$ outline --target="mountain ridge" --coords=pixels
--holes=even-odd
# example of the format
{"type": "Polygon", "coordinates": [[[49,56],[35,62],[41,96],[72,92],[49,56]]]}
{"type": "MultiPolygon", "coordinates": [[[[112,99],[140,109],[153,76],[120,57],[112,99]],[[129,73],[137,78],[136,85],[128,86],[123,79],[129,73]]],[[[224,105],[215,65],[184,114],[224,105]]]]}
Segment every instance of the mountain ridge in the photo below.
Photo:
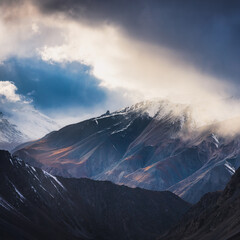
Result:
{"type": "Polygon", "coordinates": [[[219,135],[217,131],[219,123],[197,128],[191,117],[189,106],[182,104],[176,104],[166,101],[145,101],[112,113],[110,113],[75,124],[69,125],[17,150],[14,154],[35,166],[40,167],[51,173],[68,177],[85,177],[97,180],[109,180],[118,184],[122,184],[132,187],[139,187],[154,190],[170,190],[188,201],[195,203],[206,193],[210,191],[222,190],[230,179],[236,169],[240,164],[239,152],[240,137],[227,137],[219,135]],[[192,194],[197,188],[199,194],[192,194]]]}
{"type": "Polygon", "coordinates": [[[240,199],[240,168],[239,168],[228,183],[223,191],[209,193],[205,194],[197,204],[193,205],[177,225],[172,229],[168,231],[165,235],[160,237],[159,240],[166,240],[183,239],[196,240],[201,239],[210,240],[214,239],[225,240],[235,240],[239,239],[240,233],[239,227],[240,221],[240,213],[239,209],[240,199]]]}
{"type": "Polygon", "coordinates": [[[170,192],[156,192],[138,188],[134,189],[124,186],[119,186],[107,181],[96,181],[89,179],[80,179],[56,177],[38,168],[35,168],[12,156],[7,151],[0,151],[0,237],[13,240],[20,239],[59,239],[70,240],[105,239],[127,240],[134,239],[153,239],[176,223],[191,205],[184,201],[177,196],[170,192]]]}

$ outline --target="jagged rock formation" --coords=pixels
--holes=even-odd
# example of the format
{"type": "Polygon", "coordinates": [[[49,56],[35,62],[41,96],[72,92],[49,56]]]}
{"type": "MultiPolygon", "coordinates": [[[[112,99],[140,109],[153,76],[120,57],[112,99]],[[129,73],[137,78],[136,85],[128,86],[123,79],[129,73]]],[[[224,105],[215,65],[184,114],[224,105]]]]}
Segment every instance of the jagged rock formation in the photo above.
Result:
{"type": "Polygon", "coordinates": [[[185,239],[192,240],[211,240],[215,239],[222,240],[236,240],[240,239],[240,207],[240,169],[238,169],[231,179],[224,190],[225,191],[219,192],[209,193],[204,196],[197,204],[193,206],[176,227],[168,232],[165,236],[160,237],[159,240],[173,240],[177,239],[181,240],[185,239]]]}

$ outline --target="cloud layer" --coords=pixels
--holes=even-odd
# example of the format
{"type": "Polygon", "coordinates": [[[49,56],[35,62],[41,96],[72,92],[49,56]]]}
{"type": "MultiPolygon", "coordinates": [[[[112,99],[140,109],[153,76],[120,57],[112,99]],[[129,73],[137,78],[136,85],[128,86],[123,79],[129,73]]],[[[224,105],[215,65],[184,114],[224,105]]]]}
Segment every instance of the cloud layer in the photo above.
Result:
{"type": "Polygon", "coordinates": [[[195,116],[205,123],[235,116],[239,114],[238,102],[229,104],[228,98],[233,95],[238,97],[238,86],[237,77],[240,73],[239,47],[238,42],[239,37],[238,30],[239,24],[238,3],[234,1],[226,5],[225,1],[212,1],[205,3],[198,1],[137,1],[94,1],[59,1],[53,0],[33,1],[20,1],[2,2],[0,22],[1,45],[6,47],[1,48],[0,59],[3,61],[13,56],[33,58],[41,57],[45,61],[51,64],[61,64],[65,65],[75,62],[89,66],[89,76],[98,79],[107,92],[126,92],[115,102],[116,107],[121,98],[131,102],[155,97],[166,98],[176,102],[182,102],[194,105],[196,110],[195,116]]]}
{"type": "Polygon", "coordinates": [[[125,31],[127,35],[146,42],[160,45],[165,48],[169,48],[179,52],[186,60],[190,61],[208,73],[213,73],[236,82],[238,81],[240,73],[239,67],[240,63],[239,55],[240,51],[239,41],[240,41],[239,29],[240,25],[240,2],[236,0],[230,1],[221,0],[203,1],[199,0],[195,1],[183,0],[184,1],[172,0],[165,0],[161,1],[155,0],[146,1],[142,0],[134,1],[122,0],[124,1],[115,0],[111,1],[107,0],[100,1],[96,0],[86,0],[80,1],[72,0],[68,1],[58,0],[44,0],[42,1],[34,1],[41,10],[46,14],[61,13],[80,22],[90,25],[100,26],[106,24],[110,24],[120,27],[125,31]]]}

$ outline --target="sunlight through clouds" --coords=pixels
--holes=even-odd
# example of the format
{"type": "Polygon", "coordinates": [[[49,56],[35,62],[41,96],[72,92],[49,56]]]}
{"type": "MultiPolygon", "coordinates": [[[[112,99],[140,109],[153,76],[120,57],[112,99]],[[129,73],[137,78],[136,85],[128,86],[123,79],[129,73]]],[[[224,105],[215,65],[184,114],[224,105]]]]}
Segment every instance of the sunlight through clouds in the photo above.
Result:
{"type": "Polygon", "coordinates": [[[122,26],[107,21],[103,21],[95,24],[76,18],[72,18],[67,16],[62,13],[44,14],[28,1],[22,6],[12,12],[5,12],[0,18],[0,30],[2,37],[0,41],[1,46],[8,45],[0,51],[0,59],[2,60],[12,56],[25,57],[41,57],[44,61],[61,64],[67,62],[72,62],[76,61],[82,64],[88,65],[90,68],[89,74],[100,80],[99,85],[110,91],[125,91],[132,94],[126,94],[125,97],[129,104],[145,99],[158,98],[166,98],[171,101],[180,103],[185,103],[193,105],[198,121],[205,124],[217,120],[223,120],[226,116],[226,112],[228,112],[227,117],[234,117],[240,113],[238,101],[229,105],[229,101],[224,100],[234,95],[235,89],[233,84],[226,79],[215,76],[205,72],[188,61],[178,51],[156,44],[128,35],[122,26]],[[135,100],[132,96],[136,96],[135,100]]]}

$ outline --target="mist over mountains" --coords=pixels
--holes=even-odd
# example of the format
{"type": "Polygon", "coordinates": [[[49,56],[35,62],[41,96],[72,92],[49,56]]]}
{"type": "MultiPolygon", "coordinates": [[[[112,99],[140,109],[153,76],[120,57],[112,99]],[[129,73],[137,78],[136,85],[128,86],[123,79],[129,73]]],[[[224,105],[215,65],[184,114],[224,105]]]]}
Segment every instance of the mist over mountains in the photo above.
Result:
{"type": "Polygon", "coordinates": [[[20,144],[43,136],[50,131],[60,128],[57,123],[46,116],[35,110],[32,110],[29,114],[29,109],[24,111],[19,110],[19,113],[15,113],[12,115],[7,112],[6,114],[0,111],[0,145],[1,149],[6,149],[10,151],[20,144]]]}
{"type": "Polygon", "coordinates": [[[19,144],[28,141],[40,138],[51,131],[58,129],[59,125],[53,120],[45,115],[35,108],[32,103],[31,99],[25,97],[17,92],[17,88],[12,81],[0,81],[0,120],[1,124],[0,129],[0,145],[5,146],[4,149],[11,150],[19,144]]]}
{"type": "Polygon", "coordinates": [[[2,112],[0,112],[0,133],[1,131],[0,140],[0,148],[3,149],[11,150],[12,149],[21,143],[25,141],[27,141],[28,137],[18,130],[17,130],[16,126],[10,123],[4,116],[2,112]]]}
{"type": "MultiPolygon", "coordinates": [[[[239,151],[240,140],[238,133],[226,135],[222,128],[234,123],[238,119],[231,119],[199,127],[191,114],[191,109],[188,105],[156,100],[157,101],[145,101],[114,112],[108,111],[104,114],[63,128],[49,133],[41,139],[16,146],[12,157],[7,151],[0,151],[1,178],[0,203],[0,236],[4,239],[80,239],[127,239],[159,239],[163,240],[180,239],[214,239],[217,235],[218,239],[238,239],[238,202],[239,168],[240,164],[239,151]],[[222,229],[224,225],[225,230],[223,235],[222,229]]],[[[1,130],[7,140],[14,139],[24,141],[24,135],[1,114],[1,130]]]]}
{"type": "Polygon", "coordinates": [[[152,190],[170,190],[187,201],[195,203],[207,192],[222,190],[240,165],[239,158],[239,135],[221,135],[222,126],[228,125],[232,120],[220,122],[205,126],[197,127],[188,105],[176,104],[166,101],[146,101],[112,113],[107,112],[101,116],[68,126],[47,135],[43,138],[18,147],[13,154],[34,166],[40,167],[52,174],[60,175],[66,177],[85,177],[97,180],[109,180],[115,183],[132,187],[139,187],[152,190]]]}

